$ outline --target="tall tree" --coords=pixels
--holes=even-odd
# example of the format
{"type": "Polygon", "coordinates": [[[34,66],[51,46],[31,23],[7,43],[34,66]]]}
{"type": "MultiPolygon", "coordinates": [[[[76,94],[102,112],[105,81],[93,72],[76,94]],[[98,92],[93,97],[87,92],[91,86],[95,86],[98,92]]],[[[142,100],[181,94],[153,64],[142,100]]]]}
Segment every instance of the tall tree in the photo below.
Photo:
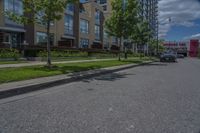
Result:
{"type": "Polygon", "coordinates": [[[24,14],[22,15],[16,14],[15,12],[5,11],[6,16],[7,16],[12,20],[18,23],[26,24],[42,22],[45,26],[46,27],[47,41],[47,66],[51,67],[51,59],[50,40],[50,25],[56,21],[62,19],[63,14],[67,4],[75,2],[79,0],[22,0],[24,9],[24,14]]]}
{"type": "Polygon", "coordinates": [[[138,22],[134,30],[134,32],[132,32],[131,38],[133,41],[134,42],[138,44],[139,46],[144,47],[145,44],[147,44],[151,35],[151,30],[150,30],[148,25],[149,25],[147,21],[141,21],[139,22],[138,22]]]}
{"type": "Polygon", "coordinates": [[[125,15],[123,7],[124,6],[123,1],[124,0],[114,0],[111,2],[112,10],[112,15],[106,20],[105,24],[106,32],[111,36],[112,36],[116,37],[120,39],[119,48],[119,60],[121,60],[120,54],[121,52],[122,39],[126,36],[125,31],[126,30],[124,30],[126,26],[125,25],[125,15]]]}
{"type": "MultiPolygon", "coordinates": [[[[125,21],[126,19],[125,23],[126,21],[126,27],[125,29],[128,36],[127,37],[128,40],[131,40],[131,36],[132,34],[136,34],[135,31],[136,27],[139,22],[139,17],[138,17],[139,12],[140,8],[139,10],[139,5],[138,0],[127,0],[126,8],[125,21]]],[[[125,56],[127,59],[127,54],[125,50],[125,56]]]]}
{"type": "Polygon", "coordinates": [[[112,8],[112,15],[106,20],[105,25],[106,31],[110,36],[114,36],[120,39],[119,48],[119,60],[121,60],[121,58],[120,56],[123,38],[129,38],[130,34],[131,36],[132,31],[138,20],[138,5],[137,0],[114,0],[111,2],[112,8]]]}

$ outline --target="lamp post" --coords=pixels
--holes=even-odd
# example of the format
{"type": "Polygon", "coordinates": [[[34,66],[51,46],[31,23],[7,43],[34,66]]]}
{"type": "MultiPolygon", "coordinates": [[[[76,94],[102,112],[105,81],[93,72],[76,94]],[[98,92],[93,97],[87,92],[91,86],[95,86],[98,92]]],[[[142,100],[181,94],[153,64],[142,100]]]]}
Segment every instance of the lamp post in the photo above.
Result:
{"type": "MultiPolygon", "coordinates": [[[[159,24],[162,22],[157,21],[157,44],[156,53],[158,57],[159,49],[159,24]]],[[[167,23],[171,24],[170,23],[172,22],[172,18],[170,16],[168,19],[167,17],[164,21],[163,19],[163,22],[167,20],[167,23]]],[[[166,23],[165,22],[165,24],[166,24],[166,23]]]]}

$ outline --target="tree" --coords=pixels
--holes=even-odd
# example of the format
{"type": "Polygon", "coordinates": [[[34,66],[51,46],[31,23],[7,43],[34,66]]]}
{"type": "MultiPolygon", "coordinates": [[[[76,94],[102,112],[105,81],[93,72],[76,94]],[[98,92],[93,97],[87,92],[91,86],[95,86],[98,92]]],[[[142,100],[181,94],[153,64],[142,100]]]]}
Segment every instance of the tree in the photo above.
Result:
{"type": "MultiPolygon", "coordinates": [[[[149,43],[150,47],[150,49],[152,52],[153,50],[155,55],[156,52],[155,51],[157,50],[157,39],[154,39],[152,38],[149,43]]],[[[158,40],[158,49],[159,47],[158,52],[163,52],[165,49],[163,45],[164,41],[165,40],[160,39],[162,40],[158,40]]]]}
{"type": "Polygon", "coordinates": [[[112,10],[112,15],[106,20],[105,25],[106,32],[109,34],[107,35],[114,36],[120,39],[119,50],[119,62],[121,59],[120,54],[121,52],[122,38],[125,37],[126,33],[125,35],[125,26],[124,22],[125,18],[125,14],[123,8],[123,4],[122,0],[114,0],[111,2],[112,10]]]}
{"type": "MultiPolygon", "coordinates": [[[[127,39],[132,40],[130,39],[132,34],[136,34],[135,31],[135,29],[137,25],[139,22],[139,16],[138,18],[139,10],[139,5],[138,0],[127,0],[126,12],[125,17],[126,28],[125,29],[128,36],[127,39]]],[[[127,53],[125,50],[125,58],[127,58],[127,53]]]]}
{"type": "Polygon", "coordinates": [[[149,25],[147,21],[139,21],[136,26],[133,32],[132,33],[130,38],[131,38],[133,42],[137,43],[138,45],[143,46],[148,43],[149,39],[151,36],[151,31],[149,27],[149,25]]]}
{"type": "Polygon", "coordinates": [[[46,27],[47,41],[47,66],[51,67],[51,59],[50,40],[50,27],[51,23],[55,23],[54,22],[59,20],[62,19],[63,14],[67,4],[72,3],[78,1],[76,0],[22,0],[24,9],[24,14],[22,15],[17,14],[14,12],[6,11],[5,14],[7,16],[12,20],[18,23],[26,24],[42,22],[45,26],[46,27]]]}

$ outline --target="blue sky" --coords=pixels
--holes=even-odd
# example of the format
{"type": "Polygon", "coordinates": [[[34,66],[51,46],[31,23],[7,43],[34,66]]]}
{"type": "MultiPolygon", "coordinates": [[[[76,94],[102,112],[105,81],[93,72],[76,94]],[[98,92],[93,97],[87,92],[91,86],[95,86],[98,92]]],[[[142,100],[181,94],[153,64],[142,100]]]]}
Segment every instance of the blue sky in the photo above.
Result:
{"type": "Polygon", "coordinates": [[[159,34],[160,38],[164,38],[165,40],[172,41],[179,41],[188,40],[193,38],[198,39],[200,39],[200,0],[160,0],[159,3],[159,24],[160,22],[159,29],[159,34]]]}

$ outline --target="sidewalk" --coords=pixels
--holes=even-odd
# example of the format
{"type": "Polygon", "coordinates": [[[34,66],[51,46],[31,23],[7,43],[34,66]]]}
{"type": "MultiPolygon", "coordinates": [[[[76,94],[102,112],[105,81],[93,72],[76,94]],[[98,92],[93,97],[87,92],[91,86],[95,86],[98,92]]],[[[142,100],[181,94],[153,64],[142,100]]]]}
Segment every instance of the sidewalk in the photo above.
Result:
{"type": "Polygon", "coordinates": [[[131,68],[143,65],[152,63],[154,61],[146,61],[141,64],[133,64],[118,66],[105,68],[93,70],[79,72],[67,74],[60,75],[48,77],[39,78],[28,80],[21,81],[8,83],[2,84],[0,86],[0,99],[26,93],[39,90],[45,89],[51,87],[68,83],[84,79],[90,78],[94,76],[98,76],[104,74],[115,72],[131,68]]]}
{"type": "MultiPolygon", "coordinates": [[[[6,68],[17,67],[15,68],[19,67],[34,66],[40,65],[44,65],[47,63],[45,62],[41,62],[36,61],[27,63],[11,64],[4,64],[0,65],[0,68],[6,68]]],[[[81,62],[79,63],[86,62],[91,62],[104,61],[117,60],[114,58],[112,59],[98,59],[84,60],[80,60],[70,61],[66,61],[52,62],[54,64],[61,64],[64,63],[62,64],[69,63],[77,63],[81,62]]]]}

